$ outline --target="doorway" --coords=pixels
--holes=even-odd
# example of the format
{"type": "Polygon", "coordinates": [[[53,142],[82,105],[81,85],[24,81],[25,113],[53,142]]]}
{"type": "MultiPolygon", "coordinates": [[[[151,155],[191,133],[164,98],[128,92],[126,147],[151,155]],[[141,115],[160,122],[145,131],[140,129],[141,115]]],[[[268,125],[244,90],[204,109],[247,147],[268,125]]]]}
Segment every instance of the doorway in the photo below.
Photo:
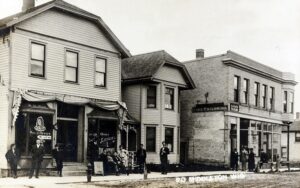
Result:
{"type": "Polygon", "coordinates": [[[61,144],[60,145],[60,147],[64,148],[64,161],[69,162],[76,162],[77,160],[78,133],[78,127],[77,122],[67,121],[59,120],[58,122],[57,139],[57,143],[61,144]]]}

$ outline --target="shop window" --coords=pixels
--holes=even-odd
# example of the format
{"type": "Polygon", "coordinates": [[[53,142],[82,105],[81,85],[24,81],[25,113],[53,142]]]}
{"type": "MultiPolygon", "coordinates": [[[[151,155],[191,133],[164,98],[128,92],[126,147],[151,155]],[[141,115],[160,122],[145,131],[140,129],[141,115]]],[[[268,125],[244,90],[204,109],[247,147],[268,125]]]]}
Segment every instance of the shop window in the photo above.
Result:
{"type": "Polygon", "coordinates": [[[239,97],[240,83],[240,77],[238,76],[234,76],[234,102],[239,102],[239,97]]]}
{"type": "Polygon", "coordinates": [[[174,110],[174,90],[175,89],[171,88],[166,87],[165,90],[165,109],[174,110]]]}
{"type": "Polygon", "coordinates": [[[129,130],[128,137],[128,151],[136,151],[137,149],[137,144],[136,146],[137,142],[137,135],[135,131],[133,130],[129,130]]]}
{"type": "Polygon", "coordinates": [[[148,126],[146,128],[146,148],[147,152],[155,152],[156,150],[156,127],[152,127],[148,126]]]}
{"type": "Polygon", "coordinates": [[[286,113],[287,113],[287,94],[288,96],[287,91],[284,91],[283,105],[283,112],[286,113]]]}
{"type": "Polygon", "coordinates": [[[295,140],[296,142],[300,142],[300,132],[295,132],[295,140]]]}
{"type": "Polygon", "coordinates": [[[69,82],[78,83],[78,54],[77,52],[69,51],[67,49],[66,54],[65,72],[65,81],[69,82]]]}
{"type": "Polygon", "coordinates": [[[174,128],[172,128],[166,127],[165,130],[165,142],[167,146],[170,150],[170,152],[174,152],[174,128]]]}
{"type": "Polygon", "coordinates": [[[31,44],[30,67],[30,75],[35,76],[41,77],[45,77],[45,45],[33,42],[31,44]]]}
{"type": "Polygon", "coordinates": [[[21,153],[21,155],[26,156],[32,155],[31,154],[31,150],[33,145],[35,145],[37,139],[41,140],[43,145],[44,145],[46,155],[47,154],[51,154],[52,148],[52,141],[53,119],[53,115],[51,114],[33,113],[28,113],[22,112],[19,116],[16,123],[16,145],[19,149],[21,153]]]}
{"type": "Polygon", "coordinates": [[[260,87],[259,83],[255,82],[254,85],[254,104],[257,108],[259,105],[259,85],[260,87]]]}
{"type": "Polygon", "coordinates": [[[248,104],[248,100],[249,86],[249,80],[248,79],[244,79],[243,84],[243,100],[245,101],[242,101],[246,104],[248,104]]]}
{"type": "Polygon", "coordinates": [[[107,70],[106,68],[107,64],[107,60],[102,58],[96,58],[95,73],[95,85],[101,87],[105,87],[106,85],[106,77],[107,73],[106,75],[107,70]]]}
{"type": "Polygon", "coordinates": [[[156,97],[157,99],[156,95],[157,91],[156,93],[156,86],[148,86],[147,91],[147,108],[156,108],[156,97]]]}

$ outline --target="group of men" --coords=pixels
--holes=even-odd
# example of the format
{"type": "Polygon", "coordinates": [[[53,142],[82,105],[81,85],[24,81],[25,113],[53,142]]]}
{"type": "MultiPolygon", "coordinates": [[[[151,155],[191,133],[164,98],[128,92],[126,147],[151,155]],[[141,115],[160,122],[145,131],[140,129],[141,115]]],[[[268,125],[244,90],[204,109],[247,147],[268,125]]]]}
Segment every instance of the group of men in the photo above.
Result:
{"type": "MultiPolygon", "coordinates": [[[[29,173],[29,178],[30,180],[33,176],[35,170],[35,177],[39,179],[39,173],[41,165],[45,152],[45,150],[42,141],[38,139],[37,141],[36,139],[36,144],[32,146],[31,152],[32,156],[31,167],[29,173]]],[[[5,156],[10,166],[11,170],[11,175],[13,178],[17,178],[17,168],[18,162],[20,158],[20,151],[17,149],[15,144],[12,144],[10,148],[7,152],[5,156]]],[[[59,175],[62,176],[63,160],[63,153],[61,149],[59,148],[57,144],[56,143],[54,151],[53,152],[53,157],[55,158],[57,166],[57,170],[59,175]]]]}
{"type": "MultiPolygon", "coordinates": [[[[112,154],[104,148],[103,151],[99,158],[104,164],[104,171],[109,172],[114,171],[118,176],[122,172],[128,175],[132,166],[131,159],[134,156],[130,156],[129,152],[120,145],[119,148],[119,152],[116,151],[112,154]]],[[[35,170],[35,177],[39,179],[39,172],[44,155],[45,151],[42,141],[38,139],[36,140],[36,144],[32,146],[31,152],[32,156],[31,166],[29,174],[30,180],[33,176],[35,170]]],[[[17,178],[17,170],[18,162],[20,158],[20,153],[15,144],[12,144],[10,148],[7,152],[5,156],[10,166],[11,170],[11,174],[13,178],[17,178]]],[[[55,148],[52,152],[53,156],[56,161],[57,172],[59,176],[62,176],[63,160],[64,154],[62,149],[56,143],[55,148]]],[[[159,153],[160,157],[161,165],[161,174],[167,174],[168,159],[169,149],[163,141],[162,146],[159,153]]],[[[142,144],[140,146],[136,153],[137,161],[138,168],[140,173],[143,173],[145,168],[147,153],[142,144]]],[[[92,156],[90,161],[93,167],[94,172],[94,166],[95,156],[92,156]]]]}
{"type": "MultiPolygon", "coordinates": [[[[252,172],[255,170],[255,153],[254,153],[252,148],[251,147],[249,152],[245,147],[243,147],[240,156],[240,161],[242,165],[242,171],[246,171],[246,165],[248,161],[248,169],[251,173],[252,172]]],[[[238,171],[238,167],[239,155],[236,148],[235,148],[231,154],[231,168],[234,170],[238,171]]]]}

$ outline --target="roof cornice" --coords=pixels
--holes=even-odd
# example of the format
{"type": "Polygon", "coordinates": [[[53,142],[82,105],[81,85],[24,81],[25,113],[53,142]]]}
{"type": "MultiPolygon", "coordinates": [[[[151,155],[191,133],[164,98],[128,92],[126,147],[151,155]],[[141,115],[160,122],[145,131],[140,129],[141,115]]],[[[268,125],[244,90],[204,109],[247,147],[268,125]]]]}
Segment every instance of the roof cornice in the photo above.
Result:
{"type": "Polygon", "coordinates": [[[249,72],[274,81],[285,84],[297,85],[297,82],[294,80],[286,80],[281,77],[275,76],[271,74],[264,71],[262,71],[258,69],[251,66],[246,65],[240,62],[230,58],[225,58],[227,59],[223,59],[222,61],[225,65],[235,67],[249,72]]]}

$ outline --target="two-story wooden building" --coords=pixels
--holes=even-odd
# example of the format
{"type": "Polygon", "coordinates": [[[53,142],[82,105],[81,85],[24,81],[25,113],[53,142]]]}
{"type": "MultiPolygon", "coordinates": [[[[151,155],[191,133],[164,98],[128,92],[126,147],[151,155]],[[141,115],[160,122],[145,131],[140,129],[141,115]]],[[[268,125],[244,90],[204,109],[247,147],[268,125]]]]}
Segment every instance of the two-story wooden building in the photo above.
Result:
{"type": "Polygon", "coordinates": [[[162,142],[165,141],[170,150],[169,159],[170,163],[179,163],[180,125],[180,92],[183,90],[192,89],[195,87],[191,78],[184,65],[166,52],[164,51],[158,51],[156,52],[137,55],[122,60],[122,94],[124,102],[126,102],[128,109],[133,118],[140,122],[140,134],[138,137],[138,143],[143,143],[147,151],[147,163],[160,163],[159,152],[162,142]]]}
{"type": "Polygon", "coordinates": [[[126,106],[121,102],[121,59],[131,57],[130,53],[112,32],[100,17],[60,0],[53,1],[34,7],[34,0],[24,0],[24,11],[0,20],[0,73],[1,77],[0,92],[0,169],[7,169],[7,163],[4,156],[11,144],[15,143],[21,151],[20,167],[27,168],[30,164],[30,150],[36,139],[42,139],[46,150],[46,155],[42,166],[51,167],[51,150],[56,143],[60,143],[66,150],[65,161],[82,162],[87,161],[88,149],[88,143],[95,140],[104,147],[116,148],[121,142],[120,130],[126,114],[126,106]]]}
{"type": "Polygon", "coordinates": [[[196,59],[184,63],[196,85],[196,89],[189,91],[183,91],[181,103],[182,111],[181,118],[182,162],[199,163],[213,165],[228,166],[230,162],[230,154],[236,148],[239,153],[243,147],[248,148],[253,148],[255,154],[259,157],[261,149],[272,158],[277,154],[281,155],[281,128],[289,122],[293,122],[294,104],[294,87],[296,84],[295,79],[293,74],[279,71],[231,51],[224,54],[208,57],[204,57],[204,50],[198,50],[196,59]]]}

